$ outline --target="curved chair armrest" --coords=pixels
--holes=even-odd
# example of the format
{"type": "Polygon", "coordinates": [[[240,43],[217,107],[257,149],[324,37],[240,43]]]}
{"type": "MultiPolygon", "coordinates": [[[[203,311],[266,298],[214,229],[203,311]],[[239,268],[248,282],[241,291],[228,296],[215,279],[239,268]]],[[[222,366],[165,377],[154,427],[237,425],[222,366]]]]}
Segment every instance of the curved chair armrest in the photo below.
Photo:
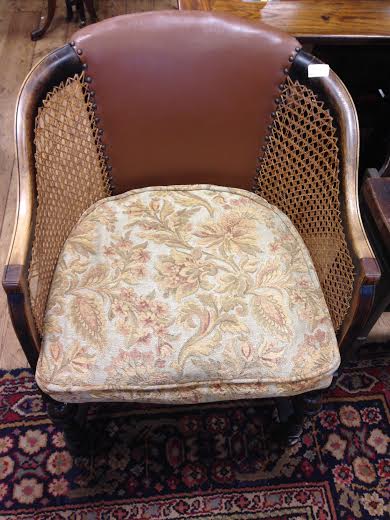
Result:
{"type": "Polygon", "coordinates": [[[375,287],[380,279],[381,273],[376,258],[371,256],[359,259],[359,264],[357,268],[357,274],[355,280],[355,286],[350,308],[349,312],[346,317],[339,333],[339,344],[342,349],[352,345],[355,340],[360,341],[366,338],[365,324],[367,323],[373,305],[375,293],[375,287]]]}
{"type": "Polygon", "coordinates": [[[342,348],[351,343],[364,332],[364,326],[368,319],[373,302],[375,291],[375,286],[379,281],[381,273],[361,220],[358,191],[359,133],[358,117],[353,101],[346,87],[336,74],[331,69],[328,76],[322,77],[308,77],[308,65],[313,64],[322,64],[320,60],[301,50],[292,65],[291,76],[307,86],[325,103],[337,123],[340,152],[340,205],[342,221],[347,243],[355,269],[355,278],[352,299],[349,310],[338,333],[339,346],[342,348]]]}
{"type": "Polygon", "coordinates": [[[35,368],[38,356],[40,341],[38,332],[36,328],[31,308],[28,283],[28,267],[31,254],[31,249],[33,230],[33,192],[32,179],[28,172],[19,165],[18,186],[18,199],[16,221],[8,258],[4,270],[2,283],[7,296],[10,315],[17,336],[31,367],[35,368]]]}
{"type": "Polygon", "coordinates": [[[15,116],[15,131],[16,153],[18,172],[18,199],[16,221],[7,261],[5,266],[2,283],[7,295],[11,318],[14,328],[22,347],[31,366],[35,368],[40,347],[40,338],[33,317],[30,299],[28,277],[34,231],[36,194],[35,189],[34,138],[35,119],[40,105],[49,90],[70,76],[80,72],[82,68],[81,62],[70,45],[65,46],[52,52],[37,63],[27,76],[20,90],[17,102],[15,116]]]}
{"type": "Polygon", "coordinates": [[[4,270],[2,283],[7,296],[11,320],[18,338],[30,364],[34,369],[37,362],[40,342],[39,335],[34,322],[30,301],[28,282],[28,269],[31,252],[34,223],[34,159],[33,155],[34,123],[35,112],[33,90],[31,84],[31,78],[42,62],[40,62],[29,74],[26,78],[19,93],[15,115],[15,136],[18,172],[17,181],[17,205],[16,220],[8,258],[4,270]]]}
{"type": "Polygon", "coordinates": [[[340,166],[343,172],[341,191],[341,213],[348,245],[355,267],[356,272],[353,295],[349,311],[339,332],[339,344],[341,348],[351,344],[355,339],[359,339],[364,331],[364,327],[369,317],[375,294],[375,287],[380,279],[381,273],[379,266],[366,234],[362,221],[360,212],[358,190],[359,131],[358,117],[353,101],[348,91],[336,74],[331,71],[329,78],[324,78],[324,89],[339,122],[339,137],[343,152],[341,156],[340,166]]]}

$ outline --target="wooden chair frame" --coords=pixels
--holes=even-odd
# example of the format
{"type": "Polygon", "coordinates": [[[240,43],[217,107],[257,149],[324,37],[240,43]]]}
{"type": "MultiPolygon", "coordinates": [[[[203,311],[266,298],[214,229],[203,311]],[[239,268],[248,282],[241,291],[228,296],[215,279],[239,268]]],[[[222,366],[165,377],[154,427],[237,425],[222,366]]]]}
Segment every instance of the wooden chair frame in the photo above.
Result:
{"type": "MultiPolygon", "coordinates": [[[[3,286],[7,294],[11,319],[20,343],[31,366],[35,371],[40,349],[40,338],[34,322],[29,295],[28,274],[32,245],[36,212],[36,197],[34,151],[34,126],[38,108],[49,91],[66,79],[82,72],[83,66],[78,56],[71,45],[66,45],[47,56],[34,67],[23,84],[17,102],[15,124],[15,135],[18,170],[18,202],[16,224],[3,279],[3,286]]],[[[321,63],[317,59],[300,50],[291,68],[290,77],[309,87],[328,107],[338,126],[342,217],[347,243],[355,268],[355,279],[352,299],[349,311],[338,334],[338,341],[342,353],[359,338],[370,313],[375,293],[375,286],[380,278],[380,270],[365,233],[361,220],[358,201],[358,184],[359,128],[355,107],[349,94],[342,82],[331,70],[329,77],[307,78],[307,68],[310,63],[321,63]]],[[[281,415],[289,418],[288,439],[290,443],[296,442],[301,431],[301,422],[305,412],[314,413],[319,407],[318,392],[305,394],[292,399],[292,407],[280,406],[281,415]]],[[[75,415],[79,410],[79,406],[57,403],[49,398],[49,410],[53,419],[64,427],[69,441],[74,441],[76,424],[75,415]]]]}

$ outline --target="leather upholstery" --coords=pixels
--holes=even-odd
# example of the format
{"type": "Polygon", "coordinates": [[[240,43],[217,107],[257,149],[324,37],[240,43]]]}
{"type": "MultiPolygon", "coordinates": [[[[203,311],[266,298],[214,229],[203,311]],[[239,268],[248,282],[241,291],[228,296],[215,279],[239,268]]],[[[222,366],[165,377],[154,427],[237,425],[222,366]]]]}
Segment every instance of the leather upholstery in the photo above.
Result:
{"type": "Polygon", "coordinates": [[[285,75],[299,44],[295,39],[260,23],[253,23],[234,17],[203,12],[175,12],[169,11],[120,16],[84,28],[74,35],[75,49],[83,63],[87,64],[87,76],[91,77],[91,90],[95,92],[96,110],[112,172],[116,193],[139,187],[187,183],[210,183],[250,189],[256,168],[256,160],[272,120],[271,113],[276,107],[275,100],[279,93],[279,85],[285,81],[285,75]]]}

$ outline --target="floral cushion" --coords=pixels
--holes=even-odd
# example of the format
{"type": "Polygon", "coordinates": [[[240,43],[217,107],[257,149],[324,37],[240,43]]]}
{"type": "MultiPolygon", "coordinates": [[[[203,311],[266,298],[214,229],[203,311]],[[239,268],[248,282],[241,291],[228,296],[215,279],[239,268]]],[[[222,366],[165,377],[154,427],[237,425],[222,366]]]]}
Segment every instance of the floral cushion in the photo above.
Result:
{"type": "Polygon", "coordinates": [[[339,363],[339,352],[329,313],[308,250],[287,216],[258,196],[243,190],[207,185],[144,188],[101,200],[84,213],[66,241],[55,271],[47,306],[42,347],[36,377],[41,388],[55,399],[74,402],[119,400],[165,403],[186,403],[290,395],[328,386],[339,363]]]}

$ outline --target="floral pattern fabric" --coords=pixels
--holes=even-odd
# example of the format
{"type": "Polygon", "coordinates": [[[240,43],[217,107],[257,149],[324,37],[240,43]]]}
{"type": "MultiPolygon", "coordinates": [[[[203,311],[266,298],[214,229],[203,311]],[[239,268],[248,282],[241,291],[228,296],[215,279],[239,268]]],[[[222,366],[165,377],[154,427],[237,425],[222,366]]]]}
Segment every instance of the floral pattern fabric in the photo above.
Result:
{"type": "Polygon", "coordinates": [[[207,185],[144,188],[101,200],[86,211],[68,237],[56,268],[47,305],[42,346],[36,377],[41,388],[56,399],[75,402],[120,400],[168,403],[185,403],[289,395],[329,386],[333,374],[339,364],[339,353],[330,317],[311,258],[301,238],[288,217],[260,197],[243,190],[207,185]]]}

